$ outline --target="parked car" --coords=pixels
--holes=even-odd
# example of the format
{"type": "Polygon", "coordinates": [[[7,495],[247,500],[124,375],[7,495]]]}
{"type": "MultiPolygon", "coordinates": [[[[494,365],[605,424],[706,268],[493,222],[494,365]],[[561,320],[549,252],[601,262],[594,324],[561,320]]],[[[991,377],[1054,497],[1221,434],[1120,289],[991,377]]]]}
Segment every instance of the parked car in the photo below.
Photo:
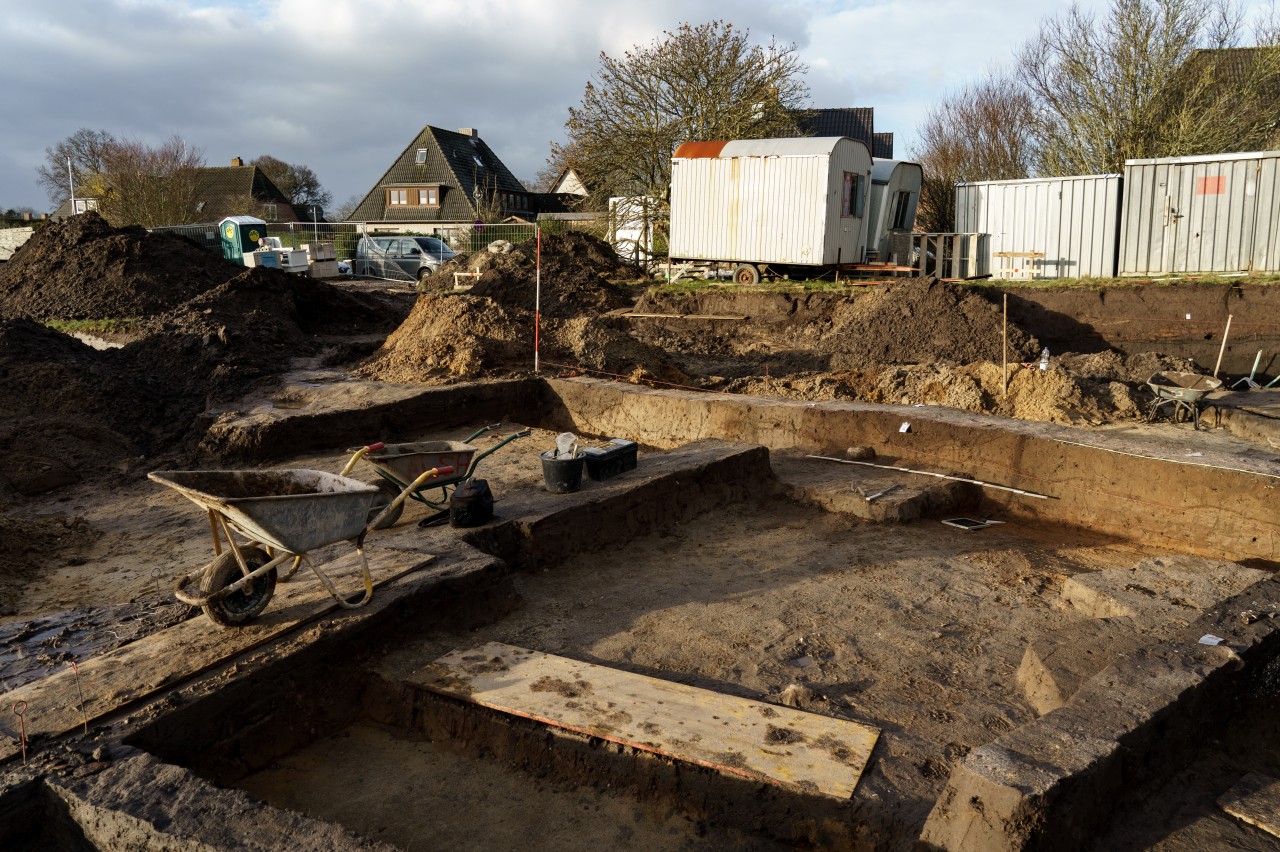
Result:
{"type": "Polygon", "coordinates": [[[420,281],[434,272],[442,264],[455,256],[455,252],[440,238],[428,236],[381,236],[359,239],[353,261],[354,274],[377,277],[398,277],[397,271],[420,281]]]}

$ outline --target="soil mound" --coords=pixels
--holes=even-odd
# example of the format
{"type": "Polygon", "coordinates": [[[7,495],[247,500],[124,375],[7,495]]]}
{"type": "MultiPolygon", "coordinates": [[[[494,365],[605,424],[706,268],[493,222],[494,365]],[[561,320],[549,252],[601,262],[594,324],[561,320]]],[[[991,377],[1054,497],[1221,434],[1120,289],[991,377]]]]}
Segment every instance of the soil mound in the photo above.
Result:
{"type": "MultiPolygon", "coordinates": [[[[421,296],[404,324],[357,371],[361,376],[388,381],[443,382],[522,372],[531,369],[533,360],[536,259],[534,243],[528,242],[506,251],[481,251],[443,266],[425,285],[430,290],[453,288],[453,272],[467,270],[481,273],[468,294],[428,294],[421,296]]],[[[623,323],[602,315],[634,303],[628,288],[617,283],[634,281],[640,274],[635,267],[618,259],[610,245],[590,235],[572,232],[547,238],[542,245],[541,353],[546,364],[580,366],[599,371],[678,382],[688,380],[662,348],[636,338],[623,323]]]]}
{"type": "MultiPolygon", "coordinates": [[[[1002,309],[975,292],[932,278],[904,280],[851,298],[835,306],[828,329],[823,332],[821,349],[832,355],[832,369],[845,369],[873,363],[890,364],[936,363],[965,364],[988,360],[1002,360],[1002,309]]],[[[1013,324],[1008,329],[1010,360],[1030,360],[1040,349],[1035,339],[1013,324]]]]}
{"type": "Polygon", "coordinates": [[[148,232],[137,227],[115,229],[93,211],[42,227],[0,269],[0,316],[48,320],[123,319],[152,315],[170,309],[195,296],[238,275],[244,269],[178,235],[148,232]]]}
{"type": "Polygon", "coordinates": [[[424,294],[418,300],[406,321],[388,337],[382,348],[356,369],[357,375],[392,382],[429,382],[474,379],[499,371],[516,371],[531,366],[533,317],[529,312],[509,309],[484,296],[424,294]]]}
{"type": "MultiPolygon", "coordinates": [[[[547,237],[542,243],[541,312],[545,318],[562,318],[591,313],[601,313],[631,305],[633,300],[626,289],[615,286],[618,282],[631,282],[643,277],[638,268],[619,259],[611,245],[593,236],[576,231],[547,237]]],[[[531,240],[502,253],[479,251],[463,260],[467,270],[480,273],[470,291],[472,295],[486,297],[505,307],[533,311],[535,306],[536,278],[536,244],[531,240]]],[[[443,280],[430,282],[431,286],[445,283],[452,289],[454,269],[445,268],[436,274],[443,280]]]]}
{"type": "Polygon", "coordinates": [[[64,334],[25,319],[0,320],[0,397],[7,403],[0,411],[0,487],[25,495],[38,494],[75,481],[104,474],[124,474],[155,465],[154,457],[184,453],[193,448],[207,426],[204,414],[209,406],[236,400],[289,367],[293,358],[317,353],[326,343],[326,336],[389,332],[401,315],[382,303],[368,303],[331,285],[271,269],[240,269],[239,274],[169,311],[139,322],[136,340],[119,349],[96,350],[64,334]]]}
{"type": "MultiPolygon", "coordinates": [[[[24,319],[0,320],[0,397],[6,401],[0,412],[0,483],[23,495],[37,494],[80,479],[90,470],[100,471],[145,452],[146,438],[136,430],[162,417],[165,401],[132,372],[122,350],[98,351],[56,331],[24,319]]],[[[174,373],[179,361],[166,364],[165,375],[174,373]]],[[[164,387],[153,388],[162,395],[164,387]]]]}

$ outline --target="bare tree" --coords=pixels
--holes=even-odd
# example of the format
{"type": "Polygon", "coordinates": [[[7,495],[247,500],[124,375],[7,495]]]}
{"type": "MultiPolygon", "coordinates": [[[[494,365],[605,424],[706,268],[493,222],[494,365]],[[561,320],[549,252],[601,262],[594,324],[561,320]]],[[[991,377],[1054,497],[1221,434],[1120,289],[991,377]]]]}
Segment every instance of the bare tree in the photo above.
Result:
{"type": "Polygon", "coordinates": [[[359,206],[364,197],[364,193],[357,193],[350,196],[336,207],[330,217],[331,221],[340,222],[347,221],[354,212],[359,206]]]}
{"type": "Polygon", "coordinates": [[[1009,76],[991,74],[981,82],[968,85],[930,110],[918,130],[919,142],[911,154],[922,165],[924,180],[917,216],[918,225],[926,231],[944,232],[953,229],[955,218],[955,184],[962,181],[1020,179],[1030,175],[1034,154],[1031,127],[1032,103],[1029,94],[1009,76]]]}
{"type": "Polygon", "coordinates": [[[70,197],[68,161],[78,194],[82,184],[92,176],[100,174],[103,170],[103,157],[106,150],[116,142],[115,137],[107,131],[81,128],[65,139],[46,149],[46,161],[37,168],[37,182],[46,192],[52,206],[56,208],[70,197]]]}
{"type": "Polygon", "coordinates": [[[281,191],[295,208],[317,207],[322,210],[332,204],[332,195],[322,187],[318,178],[310,167],[299,164],[290,164],[269,155],[263,155],[250,161],[250,165],[258,167],[281,191]]]}
{"type": "Polygon", "coordinates": [[[809,93],[801,78],[807,69],[799,60],[794,45],[782,45],[771,39],[767,45],[752,45],[748,32],[722,20],[696,25],[684,23],[648,45],[631,49],[618,59],[601,52],[599,69],[587,84],[581,103],[569,110],[567,142],[553,145],[550,163],[557,173],[565,166],[573,167],[596,195],[664,196],[669,183],[671,157],[677,144],[689,140],[756,138],[797,134],[793,113],[809,93]]]}
{"type": "Polygon", "coordinates": [[[133,224],[152,227],[190,223],[197,220],[196,199],[199,170],[204,164],[202,151],[187,144],[181,137],[174,134],[155,148],[137,140],[116,141],[103,152],[101,174],[87,181],[89,192],[99,199],[99,212],[116,226],[133,224]]]}
{"type": "Polygon", "coordinates": [[[1020,52],[1020,78],[1035,100],[1039,171],[1053,175],[1119,172],[1126,159],[1246,150],[1266,137],[1265,128],[1275,121],[1278,106],[1273,87],[1280,71],[1280,51],[1261,47],[1242,63],[1226,62],[1213,50],[1235,45],[1243,26],[1243,10],[1232,0],[1113,0],[1105,16],[1098,19],[1074,3],[1064,15],[1048,20],[1020,52]]]}

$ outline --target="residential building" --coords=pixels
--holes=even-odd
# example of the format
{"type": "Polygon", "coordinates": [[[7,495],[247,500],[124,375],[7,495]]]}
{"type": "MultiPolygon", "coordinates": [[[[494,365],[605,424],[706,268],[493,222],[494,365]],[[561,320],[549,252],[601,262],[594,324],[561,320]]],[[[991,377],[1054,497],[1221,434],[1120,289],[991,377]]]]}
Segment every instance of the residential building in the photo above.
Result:
{"type": "Polygon", "coordinates": [[[413,138],[351,214],[350,220],[368,223],[373,230],[395,231],[433,225],[499,221],[511,217],[532,222],[538,210],[537,195],[528,191],[472,128],[451,131],[427,125],[413,138]]]}

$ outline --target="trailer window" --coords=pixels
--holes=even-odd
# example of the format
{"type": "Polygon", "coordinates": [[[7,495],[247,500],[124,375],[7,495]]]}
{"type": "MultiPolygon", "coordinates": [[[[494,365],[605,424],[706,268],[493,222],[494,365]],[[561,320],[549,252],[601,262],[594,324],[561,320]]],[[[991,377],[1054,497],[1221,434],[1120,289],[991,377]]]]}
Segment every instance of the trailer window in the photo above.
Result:
{"type": "Polygon", "coordinates": [[[906,191],[901,191],[896,194],[893,212],[891,229],[899,231],[909,230],[909,226],[907,222],[909,211],[909,205],[911,193],[906,191]]]}
{"type": "Polygon", "coordinates": [[[865,196],[865,175],[844,172],[844,184],[843,199],[841,215],[845,217],[860,217],[864,216],[865,196]]]}

